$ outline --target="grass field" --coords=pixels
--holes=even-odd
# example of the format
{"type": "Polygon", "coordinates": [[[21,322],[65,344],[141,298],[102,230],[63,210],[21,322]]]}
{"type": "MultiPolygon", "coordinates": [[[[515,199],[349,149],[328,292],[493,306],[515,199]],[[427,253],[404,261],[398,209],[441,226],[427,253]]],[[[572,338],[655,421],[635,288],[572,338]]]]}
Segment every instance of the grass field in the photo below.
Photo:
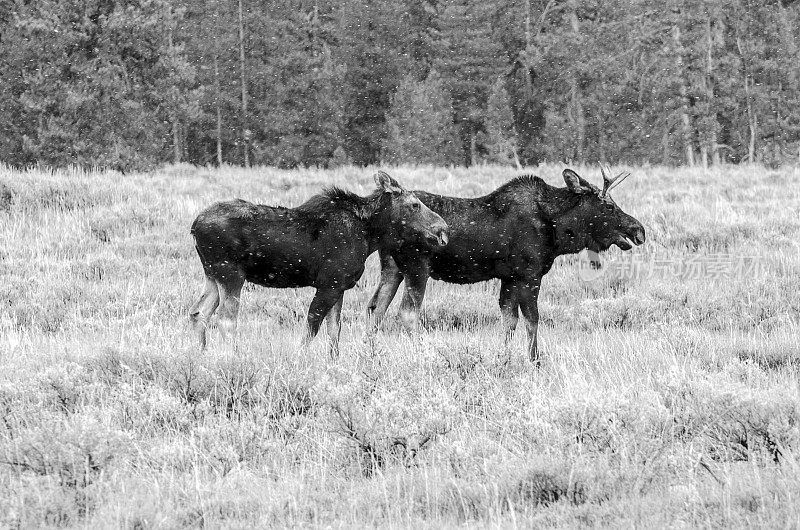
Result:
{"type": "MultiPolygon", "coordinates": [[[[326,356],[324,333],[306,350],[299,343],[311,290],[244,288],[238,343],[224,344],[214,329],[205,354],[194,345],[185,312],[200,293],[203,277],[188,228],[197,212],[212,201],[236,197],[272,204],[297,205],[325,185],[338,184],[365,193],[372,189],[371,170],[341,169],[333,171],[209,170],[178,166],[153,174],[0,172],[0,527],[407,527],[800,527],[800,185],[799,170],[728,167],[713,171],[630,167],[634,175],[614,192],[618,204],[647,227],[648,243],[627,254],[612,249],[601,277],[584,282],[577,258],[561,258],[542,284],[540,341],[544,366],[535,370],[525,358],[522,325],[509,350],[503,349],[495,282],[459,287],[431,281],[422,331],[407,332],[397,323],[395,301],[388,322],[373,341],[364,340],[364,309],[378,279],[375,255],[358,286],[345,294],[341,356],[335,363],[326,356]]],[[[390,173],[409,187],[462,196],[483,195],[516,173],[504,168],[456,169],[391,169],[390,173]]],[[[533,170],[552,184],[562,185],[559,165],[533,170]]],[[[578,171],[597,183],[597,168],[578,171]]]]}

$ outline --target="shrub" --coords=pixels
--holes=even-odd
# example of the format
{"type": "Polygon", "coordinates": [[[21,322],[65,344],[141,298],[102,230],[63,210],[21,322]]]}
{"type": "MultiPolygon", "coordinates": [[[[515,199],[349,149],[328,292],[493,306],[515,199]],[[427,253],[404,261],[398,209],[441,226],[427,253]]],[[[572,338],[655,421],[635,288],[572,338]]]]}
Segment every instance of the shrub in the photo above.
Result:
{"type": "Polygon", "coordinates": [[[432,381],[406,373],[401,377],[386,379],[361,376],[347,377],[348,381],[335,381],[336,377],[324,380],[314,388],[318,401],[325,404],[338,435],[349,442],[355,449],[361,471],[367,476],[391,462],[412,465],[420,452],[431,445],[437,437],[450,429],[452,421],[457,417],[458,407],[451,388],[445,386],[431,387],[432,381]]]}
{"type": "Polygon", "coordinates": [[[579,480],[574,477],[569,469],[552,470],[548,469],[531,469],[524,474],[511,488],[506,497],[509,508],[516,506],[545,506],[563,500],[576,504],[586,503],[587,494],[585,485],[579,480]]]}
{"type": "Polygon", "coordinates": [[[17,431],[12,438],[3,439],[0,447],[1,463],[19,473],[52,478],[65,490],[71,492],[82,516],[91,509],[86,489],[93,484],[112,463],[126,454],[129,446],[129,437],[120,431],[110,429],[91,417],[78,414],[64,419],[53,415],[39,424],[17,431]]]}
{"type": "Polygon", "coordinates": [[[78,210],[86,210],[101,204],[106,204],[110,202],[110,197],[103,190],[99,190],[95,187],[90,187],[88,183],[77,180],[71,180],[56,178],[23,178],[16,180],[13,184],[0,181],[0,210],[18,211],[30,214],[45,210],[61,212],[70,212],[78,210]]]}
{"type": "Polygon", "coordinates": [[[6,211],[10,210],[14,203],[16,194],[14,192],[9,186],[2,182],[0,182],[0,211],[6,211]]]}
{"type": "Polygon", "coordinates": [[[748,460],[765,455],[776,462],[789,455],[784,453],[795,451],[800,443],[800,408],[796,395],[783,389],[774,389],[757,391],[743,384],[725,380],[720,376],[682,383],[672,387],[665,397],[683,439],[700,441],[712,459],[724,461],[748,460]]]}
{"type": "Polygon", "coordinates": [[[72,414],[78,411],[82,407],[96,400],[106,391],[106,387],[95,381],[91,373],[86,370],[83,366],[72,362],[66,362],[47,368],[40,378],[40,384],[45,396],[55,409],[65,414],[72,414]]]}
{"type": "Polygon", "coordinates": [[[800,347],[797,343],[779,340],[771,342],[762,341],[757,344],[740,344],[736,345],[732,348],[734,356],[743,361],[748,361],[754,363],[765,370],[777,370],[785,368],[795,368],[800,366],[800,347]]]}

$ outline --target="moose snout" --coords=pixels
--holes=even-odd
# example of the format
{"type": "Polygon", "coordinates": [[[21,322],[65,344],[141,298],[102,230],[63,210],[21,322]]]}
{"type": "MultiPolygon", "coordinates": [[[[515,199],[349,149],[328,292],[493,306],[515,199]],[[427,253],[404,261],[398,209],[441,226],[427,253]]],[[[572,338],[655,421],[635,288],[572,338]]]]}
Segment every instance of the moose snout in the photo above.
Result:
{"type": "Polygon", "coordinates": [[[445,225],[440,227],[434,232],[437,236],[438,244],[443,247],[447,245],[449,241],[449,228],[445,225]]]}
{"type": "Polygon", "coordinates": [[[443,247],[447,245],[449,241],[449,227],[443,222],[438,222],[431,225],[425,236],[428,244],[432,247],[443,247]]]}
{"type": "Polygon", "coordinates": [[[639,225],[631,232],[631,241],[637,245],[642,245],[646,241],[646,237],[645,230],[643,226],[639,225]]]}

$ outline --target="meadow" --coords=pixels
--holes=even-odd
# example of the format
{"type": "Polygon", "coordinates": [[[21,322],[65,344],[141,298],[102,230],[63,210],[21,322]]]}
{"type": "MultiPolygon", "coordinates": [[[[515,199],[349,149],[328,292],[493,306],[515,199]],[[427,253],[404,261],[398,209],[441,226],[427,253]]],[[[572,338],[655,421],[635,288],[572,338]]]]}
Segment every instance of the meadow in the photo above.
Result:
{"type": "MultiPolygon", "coordinates": [[[[542,367],[535,369],[524,356],[524,326],[520,326],[510,348],[503,348],[495,281],[465,287],[430,281],[422,329],[407,331],[396,320],[398,296],[380,333],[365,339],[365,308],[379,277],[374,254],[358,286],[345,294],[340,358],[327,357],[324,330],[308,349],[299,345],[312,289],[275,290],[245,286],[237,341],[226,343],[212,329],[209,348],[201,354],[190,331],[186,311],[202,290],[203,276],[188,229],[196,213],[213,201],[237,197],[269,204],[297,205],[326,185],[337,184],[365,194],[373,188],[372,169],[341,168],[336,170],[210,169],[176,166],[147,174],[0,169],[0,527],[209,528],[294,527],[322,528],[585,527],[800,527],[800,170],[742,166],[712,169],[628,168],[634,175],[613,192],[618,204],[646,226],[648,242],[630,252],[609,251],[603,272],[588,274],[577,257],[561,257],[544,280],[540,298],[542,367]]],[[[407,187],[460,196],[483,195],[517,173],[505,167],[468,168],[388,168],[407,187]]],[[[561,166],[550,165],[528,170],[561,187],[561,166]]],[[[576,168],[586,179],[599,183],[598,168],[576,168]]]]}

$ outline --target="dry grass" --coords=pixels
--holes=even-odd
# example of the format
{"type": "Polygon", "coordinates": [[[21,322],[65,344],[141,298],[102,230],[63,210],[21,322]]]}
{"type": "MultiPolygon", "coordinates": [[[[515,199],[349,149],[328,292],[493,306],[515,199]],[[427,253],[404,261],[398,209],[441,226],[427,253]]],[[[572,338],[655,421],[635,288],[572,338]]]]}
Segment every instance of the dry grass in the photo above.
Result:
{"type": "MultiPolygon", "coordinates": [[[[649,242],[630,256],[650,266],[634,276],[609,272],[593,283],[579,280],[575,258],[561,259],[545,280],[541,298],[543,367],[537,372],[522,358],[523,333],[517,334],[511,354],[503,349],[494,282],[472,286],[430,285],[425,331],[407,334],[392,317],[374,342],[365,342],[362,312],[378,278],[374,255],[361,282],[345,296],[342,357],[330,363],[321,339],[305,351],[297,344],[311,290],[245,289],[239,343],[223,344],[214,332],[210,349],[201,355],[192,342],[185,313],[200,291],[202,273],[187,229],[195,213],[210,202],[236,196],[265,203],[297,204],[326,184],[340,184],[366,193],[371,187],[371,171],[205,170],[179,166],[144,175],[0,171],[0,527],[374,527],[576,527],[581,526],[672,527],[797,527],[800,523],[800,408],[798,322],[800,303],[800,173],[741,167],[714,171],[638,168],[616,194],[617,201],[647,227],[649,242]],[[676,276],[647,260],[656,258],[679,264],[733,260],[753,256],[757,267],[722,277],[710,271],[676,276]]],[[[485,193],[514,174],[507,169],[393,169],[405,185],[465,196],[485,193]]],[[[559,166],[534,171],[552,183],[560,183],[559,166]]]]}

